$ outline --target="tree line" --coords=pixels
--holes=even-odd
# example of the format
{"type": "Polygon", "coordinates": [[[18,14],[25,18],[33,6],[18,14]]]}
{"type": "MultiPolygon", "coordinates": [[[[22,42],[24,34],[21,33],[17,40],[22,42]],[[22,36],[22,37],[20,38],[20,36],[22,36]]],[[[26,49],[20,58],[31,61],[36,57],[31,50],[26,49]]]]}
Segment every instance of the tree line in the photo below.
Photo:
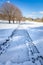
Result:
{"type": "Polygon", "coordinates": [[[20,21],[26,21],[26,20],[30,21],[34,21],[43,22],[43,18],[35,18],[37,19],[23,17],[22,14],[21,10],[17,7],[11,3],[6,2],[4,3],[0,6],[0,19],[3,20],[8,20],[10,24],[10,21],[13,21],[14,24],[16,20],[17,24],[19,22],[20,24],[20,21]]]}
{"type": "Polygon", "coordinates": [[[22,18],[22,13],[20,9],[14,5],[10,3],[6,2],[2,4],[0,8],[0,18],[5,20],[5,19],[9,21],[9,24],[12,19],[13,22],[13,24],[15,20],[20,22],[22,18]]]}

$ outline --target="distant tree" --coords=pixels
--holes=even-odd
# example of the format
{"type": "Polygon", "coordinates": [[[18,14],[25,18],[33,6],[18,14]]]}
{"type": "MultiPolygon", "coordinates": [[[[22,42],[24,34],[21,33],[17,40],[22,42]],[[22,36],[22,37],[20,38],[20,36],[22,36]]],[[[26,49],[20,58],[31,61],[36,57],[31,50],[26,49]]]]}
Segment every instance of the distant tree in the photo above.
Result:
{"type": "Polygon", "coordinates": [[[43,18],[41,20],[43,23],[43,18]]]}
{"type": "Polygon", "coordinates": [[[15,12],[13,14],[13,22],[14,24],[14,20],[19,21],[20,22],[22,18],[22,14],[19,8],[16,7],[15,12]]]}
{"type": "Polygon", "coordinates": [[[19,24],[22,19],[22,14],[20,10],[18,8],[16,12],[17,16],[17,20],[19,21],[19,24]]]}
{"type": "Polygon", "coordinates": [[[6,2],[2,4],[0,12],[4,15],[6,16],[4,17],[7,17],[9,21],[10,24],[10,20],[13,20],[13,24],[15,19],[15,18],[20,20],[21,16],[22,15],[20,10],[18,9],[20,8],[18,8],[14,5],[10,3],[6,2]]]}

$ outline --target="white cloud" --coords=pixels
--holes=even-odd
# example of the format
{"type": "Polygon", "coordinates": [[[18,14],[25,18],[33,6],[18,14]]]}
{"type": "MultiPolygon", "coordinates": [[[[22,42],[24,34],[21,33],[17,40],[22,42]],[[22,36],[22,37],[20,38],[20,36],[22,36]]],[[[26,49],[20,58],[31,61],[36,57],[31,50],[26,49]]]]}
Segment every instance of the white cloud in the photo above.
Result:
{"type": "Polygon", "coordinates": [[[31,13],[26,16],[28,17],[35,18],[39,18],[37,17],[42,18],[43,16],[43,11],[38,11],[36,12],[31,12],[31,13]]]}
{"type": "Polygon", "coordinates": [[[38,13],[36,12],[32,12],[32,13],[27,16],[29,17],[33,17],[38,13]]]}
{"type": "Polygon", "coordinates": [[[33,15],[43,14],[43,11],[38,11],[40,12],[32,12],[33,15]]]}
{"type": "Polygon", "coordinates": [[[26,17],[35,18],[37,18],[37,16],[32,14],[30,14],[26,17]]]}
{"type": "Polygon", "coordinates": [[[10,1],[9,0],[6,2],[10,3],[10,1]]]}
{"type": "Polygon", "coordinates": [[[41,14],[43,14],[43,11],[38,12],[41,14]]]}

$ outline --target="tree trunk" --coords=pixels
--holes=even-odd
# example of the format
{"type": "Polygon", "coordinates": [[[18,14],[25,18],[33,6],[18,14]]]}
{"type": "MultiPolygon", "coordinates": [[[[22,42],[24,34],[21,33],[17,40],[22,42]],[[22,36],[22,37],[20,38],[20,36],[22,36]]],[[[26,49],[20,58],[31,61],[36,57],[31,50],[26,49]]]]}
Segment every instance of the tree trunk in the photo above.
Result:
{"type": "Polygon", "coordinates": [[[14,21],[13,19],[13,23],[14,25],[14,21]]]}
{"type": "Polygon", "coordinates": [[[10,21],[9,19],[9,23],[10,25],[10,21]]]}
{"type": "Polygon", "coordinates": [[[20,25],[20,21],[19,19],[19,23],[20,25]]]}
{"type": "Polygon", "coordinates": [[[10,25],[11,16],[9,14],[9,23],[10,25]]]}

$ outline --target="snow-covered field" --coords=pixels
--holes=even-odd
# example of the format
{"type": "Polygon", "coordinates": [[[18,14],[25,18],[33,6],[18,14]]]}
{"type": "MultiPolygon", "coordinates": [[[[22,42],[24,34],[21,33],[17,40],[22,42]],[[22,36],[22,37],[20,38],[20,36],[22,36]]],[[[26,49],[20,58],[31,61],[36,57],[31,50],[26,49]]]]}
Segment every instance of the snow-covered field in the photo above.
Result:
{"type": "Polygon", "coordinates": [[[2,24],[1,22],[0,26],[0,65],[43,65],[43,25],[42,21],[41,23],[30,21],[29,21],[24,22],[26,23],[22,22],[19,24],[10,24],[6,23],[2,24]]]}

